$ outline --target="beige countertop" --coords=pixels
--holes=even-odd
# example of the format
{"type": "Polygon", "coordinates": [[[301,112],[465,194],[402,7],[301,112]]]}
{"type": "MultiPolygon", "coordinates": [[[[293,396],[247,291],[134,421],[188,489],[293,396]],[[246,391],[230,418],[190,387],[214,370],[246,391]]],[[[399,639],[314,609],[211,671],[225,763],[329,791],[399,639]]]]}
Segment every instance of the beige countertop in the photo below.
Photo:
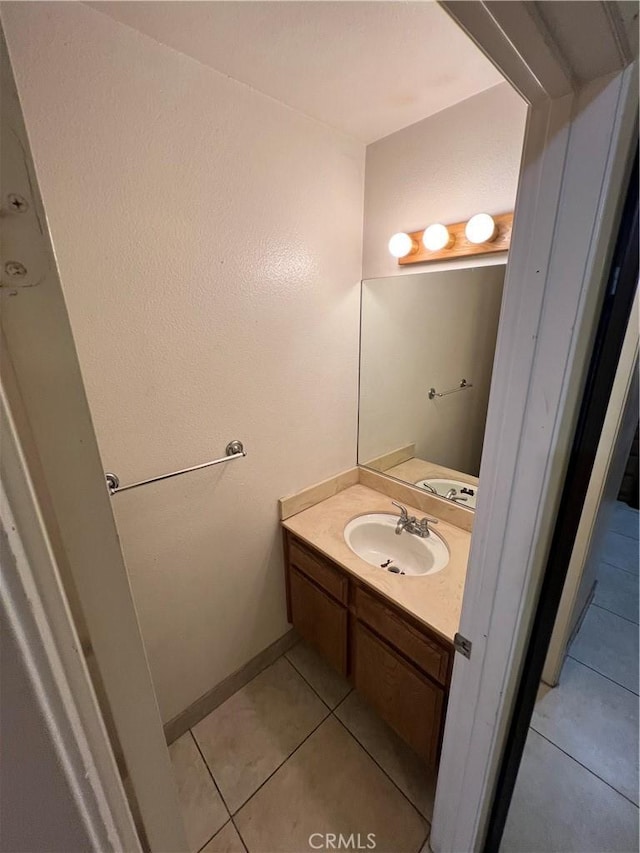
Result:
{"type": "MultiPolygon", "coordinates": [[[[343,532],[346,524],[355,517],[372,512],[397,512],[389,497],[362,484],[356,484],[283,521],[285,528],[338,564],[346,571],[452,642],[458,629],[470,546],[470,533],[443,521],[439,522],[437,532],[449,548],[450,560],[444,569],[432,575],[413,576],[392,574],[370,565],[353,553],[344,540],[343,532]]],[[[421,517],[424,513],[408,505],[409,513],[421,517]]]]}

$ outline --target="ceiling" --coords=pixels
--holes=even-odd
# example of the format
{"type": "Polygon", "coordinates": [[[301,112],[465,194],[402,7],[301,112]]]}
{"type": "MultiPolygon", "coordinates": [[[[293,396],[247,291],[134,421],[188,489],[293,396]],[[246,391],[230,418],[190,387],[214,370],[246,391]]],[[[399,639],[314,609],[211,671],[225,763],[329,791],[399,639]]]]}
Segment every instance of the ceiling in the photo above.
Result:
{"type": "Polygon", "coordinates": [[[86,4],[158,41],[363,142],[371,143],[503,81],[501,75],[441,8],[431,0],[379,2],[278,2],[157,2],[146,0],[139,2],[93,2],[86,4]]]}

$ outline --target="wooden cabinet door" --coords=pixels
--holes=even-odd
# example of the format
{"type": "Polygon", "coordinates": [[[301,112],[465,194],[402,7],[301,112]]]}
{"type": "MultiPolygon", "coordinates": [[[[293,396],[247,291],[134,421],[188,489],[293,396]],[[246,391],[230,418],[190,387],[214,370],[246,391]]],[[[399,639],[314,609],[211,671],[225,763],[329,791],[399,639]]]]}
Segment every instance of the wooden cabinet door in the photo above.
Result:
{"type": "Polygon", "coordinates": [[[360,622],[356,622],[354,629],[354,644],[353,670],[355,687],[389,725],[430,765],[435,765],[437,760],[444,702],[444,691],[424,676],[383,641],[379,639],[360,622]]]}
{"type": "Polygon", "coordinates": [[[426,636],[424,632],[417,629],[408,622],[395,607],[390,606],[360,587],[356,591],[356,612],[358,620],[372,629],[375,633],[401,652],[412,663],[446,688],[449,674],[450,654],[448,649],[426,636]]]}
{"type": "Polygon", "coordinates": [[[290,602],[292,623],[300,635],[311,645],[341,674],[346,675],[347,665],[347,609],[333,600],[295,568],[290,567],[290,602]]]}

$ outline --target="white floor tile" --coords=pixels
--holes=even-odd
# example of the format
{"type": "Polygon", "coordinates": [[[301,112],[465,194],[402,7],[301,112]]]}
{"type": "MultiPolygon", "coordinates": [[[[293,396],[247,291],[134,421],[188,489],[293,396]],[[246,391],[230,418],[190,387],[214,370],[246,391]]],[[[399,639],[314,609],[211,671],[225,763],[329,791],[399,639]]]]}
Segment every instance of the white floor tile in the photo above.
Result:
{"type": "Polygon", "coordinates": [[[429,821],[432,819],[437,773],[426,767],[424,763],[398,736],[364,701],[354,690],[334,712],[352,734],[416,807],[429,821]]]}
{"type": "Polygon", "coordinates": [[[229,809],[234,813],[302,742],[330,712],[327,707],[286,659],[281,657],[201,721],[193,727],[193,732],[229,809]]]}
{"type": "Polygon", "coordinates": [[[614,506],[610,518],[609,529],[614,532],[620,533],[632,538],[639,539],[640,513],[638,510],[630,508],[627,504],[617,501],[614,506]]]}
{"type": "Polygon", "coordinates": [[[287,651],[285,656],[317,693],[324,702],[332,709],[336,707],[352,689],[350,683],[327,663],[321,657],[311,646],[301,640],[292,648],[287,651]]]}
{"type": "Polygon", "coordinates": [[[530,730],[501,845],[501,853],[605,853],[631,853],[638,849],[638,808],[556,747],[534,731],[530,730]]]}
{"type": "Polygon", "coordinates": [[[598,581],[593,603],[636,623],[639,621],[639,581],[638,576],[603,562],[598,566],[597,575],[598,581]]]}
{"type": "Polygon", "coordinates": [[[198,851],[229,819],[229,815],[219,795],[203,760],[189,731],[188,732],[170,746],[169,750],[178,792],[182,815],[190,851],[198,851]]]}
{"type": "Polygon", "coordinates": [[[638,690],[638,626],[628,620],[599,607],[591,605],[588,610],[579,632],[569,649],[570,656],[637,694],[638,690]]]}
{"type": "Polygon", "coordinates": [[[610,530],[605,536],[600,557],[603,561],[638,575],[639,571],[639,544],[638,540],[610,530]]]}
{"type": "Polygon", "coordinates": [[[638,803],[638,697],[576,661],[568,657],[563,668],[559,685],[545,694],[537,703],[530,726],[628,798],[638,803]]]}
{"type": "Polygon", "coordinates": [[[428,834],[428,825],[403,795],[341,724],[333,717],[329,717],[279,769],[242,808],[235,817],[237,827],[250,853],[302,853],[327,840],[320,849],[364,850],[373,835],[374,853],[414,853],[420,849],[428,834]],[[328,834],[334,836],[353,837],[350,848],[338,848],[336,841],[329,843],[328,834]]]}
{"type": "Polygon", "coordinates": [[[246,849],[233,823],[229,821],[202,850],[201,853],[246,853],[246,849]]]}

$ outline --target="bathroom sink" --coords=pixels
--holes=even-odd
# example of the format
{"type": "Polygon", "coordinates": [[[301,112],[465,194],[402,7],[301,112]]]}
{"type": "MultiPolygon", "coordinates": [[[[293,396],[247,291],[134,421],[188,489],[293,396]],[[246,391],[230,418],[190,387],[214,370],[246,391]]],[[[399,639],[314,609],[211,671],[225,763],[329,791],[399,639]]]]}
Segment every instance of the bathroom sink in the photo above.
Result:
{"type": "Polygon", "coordinates": [[[445,478],[429,478],[419,480],[414,484],[429,491],[434,491],[438,496],[445,497],[451,489],[455,489],[458,498],[468,498],[465,500],[455,501],[468,508],[475,509],[477,497],[478,487],[455,479],[445,478]]]}
{"type": "Polygon", "coordinates": [[[412,576],[432,574],[442,570],[449,563],[449,551],[443,540],[432,530],[430,536],[425,538],[404,531],[398,536],[395,531],[399,516],[383,513],[372,513],[355,518],[344,527],[344,539],[351,550],[362,559],[371,565],[392,573],[412,576]]]}

